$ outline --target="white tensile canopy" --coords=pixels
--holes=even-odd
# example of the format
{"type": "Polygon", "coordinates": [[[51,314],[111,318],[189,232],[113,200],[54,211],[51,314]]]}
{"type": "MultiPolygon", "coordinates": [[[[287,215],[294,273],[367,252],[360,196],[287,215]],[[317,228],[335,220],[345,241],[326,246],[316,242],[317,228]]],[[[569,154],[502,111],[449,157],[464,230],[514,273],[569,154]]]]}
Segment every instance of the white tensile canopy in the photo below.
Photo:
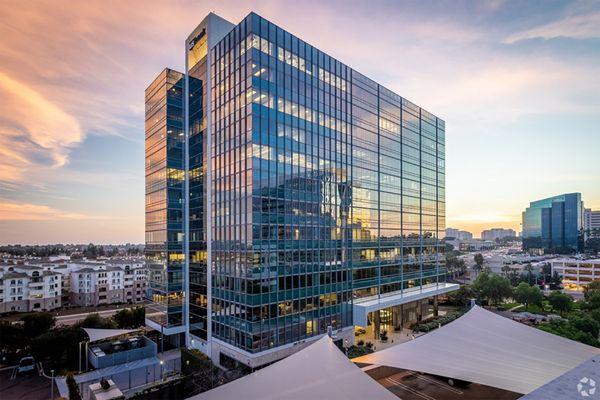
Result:
{"type": "Polygon", "coordinates": [[[138,331],[138,329],[128,329],[130,330],[122,329],[101,329],[87,328],[83,328],[87,334],[89,338],[89,342],[93,342],[105,339],[107,339],[127,334],[138,331]]]}
{"type": "Polygon", "coordinates": [[[308,398],[362,400],[368,399],[389,400],[398,400],[396,396],[391,393],[350,361],[336,346],[327,335],[294,354],[265,368],[222,386],[189,398],[195,400],[220,400],[225,399],[266,400],[272,399],[283,400],[304,400],[308,398]]]}
{"type": "Polygon", "coordinates": [[[474,305],[470,311],[456,320],[434,331],[410,341],[364,356],[353,359],[353,362],[381,365],[427,373],[476,383],[524,394],[528,393],[570,370],[596,354],[600,354],[600,349],[567,339],[511,320],[474,305]]]}

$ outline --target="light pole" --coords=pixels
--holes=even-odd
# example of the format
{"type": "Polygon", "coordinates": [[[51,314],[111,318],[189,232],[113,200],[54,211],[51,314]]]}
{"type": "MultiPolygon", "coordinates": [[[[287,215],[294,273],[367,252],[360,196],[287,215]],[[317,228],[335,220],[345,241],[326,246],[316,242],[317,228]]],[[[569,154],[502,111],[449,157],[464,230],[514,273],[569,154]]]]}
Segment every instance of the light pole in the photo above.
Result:
{"type": "Polygon", "coordinates": [[[164,379],[163,374],[163,360],[160,360],[160,371],[161,381],[165,380],[164,379]]]}
{"type": "Polygon", "coordinates": [[[51,400],[55,399],[54,398],[54,370],[51,370],[51,400]]]}

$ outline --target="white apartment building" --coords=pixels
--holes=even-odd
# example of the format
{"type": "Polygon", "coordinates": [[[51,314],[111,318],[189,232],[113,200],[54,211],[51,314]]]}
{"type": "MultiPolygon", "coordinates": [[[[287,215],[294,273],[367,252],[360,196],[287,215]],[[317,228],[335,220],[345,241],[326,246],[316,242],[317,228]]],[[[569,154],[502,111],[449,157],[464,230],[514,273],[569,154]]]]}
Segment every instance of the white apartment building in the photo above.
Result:
{"type": "Polygon", "coordinates": [[[147,284],[147,270],[143,259],[107,259],[99,261],[77,261],[57,260],[53,261],[34,259],[13,259],[0,261],[0,312],[46,310],[67,306],[94,306],[113,303],[138,303],[144,301],[147,284]]]}
{"type": "Polygon", "coordinates": [[[586,260],[582,259],[551,259],[552,274],[557,273],[562,278],[563,288],[567,291],[583,291],[583,288],[592,281],[600,281],[600,259],[590,259],[586,260]]]}
{"type": "Polygon", "coordinates": [[[47,311],[61,307],[61,275],[55,271],[45,270],[41,267],[25,265],[3,265],[0,266],[0,313],[11,312],[36,311],[47,311]]]}

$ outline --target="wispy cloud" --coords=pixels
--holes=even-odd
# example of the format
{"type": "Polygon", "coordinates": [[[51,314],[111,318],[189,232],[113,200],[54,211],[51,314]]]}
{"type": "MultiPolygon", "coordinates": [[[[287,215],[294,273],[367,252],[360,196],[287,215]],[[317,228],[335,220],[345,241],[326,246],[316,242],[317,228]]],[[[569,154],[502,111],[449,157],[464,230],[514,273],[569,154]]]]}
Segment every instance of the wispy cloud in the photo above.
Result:
{"type": "Polygon", "coordinates": [[[505,39],[505,43],[514,43],[521,40],[541,38],[539,39],[553,39],[562,37],[566,38],[583,39],[600,38],[600,12],[595,12],[577,15],[569,15],[562,19],[535,27],[524,31],[515,33],[509,36],[505,39]]]}
{"type": "Polygon", "coordinates": [[[272,0],[245,2],[187,1],[168,2],[149,0],[142,3],[111,0],[78,2],[54,0],[39,0],[0,7],[0,200],[7,199],[6,215],[22,215],[15,208],[64,219],[59,223],[14,222],[2,235],[14,239],[15,230],[21,230],[23,239],[30,237],[27,226],[49,225],[45,235],[54,239],[60,225],[90,233],[99,222],[75,219],[97,212],[111,218],[102,221],[104,237],[130,228],[138,240],[143,240],[143,89],[163,67],[182,68],[183,39],[210,10],[235,23],[252,10],[446,120],[447,126],[447,220],[468,225],[476,218],[517,227],[519,216],[513,222],[502,222],[544,191],[583,191],[600,198],[600,164],[592,149],[598,146],[597,135],[581,134],[582,125],[591,126],[600,109],[597,40],[576,41],[580,57],[573,57],[561,40],[525,40],[560,38],[587,39],[600,37],[598,2],[525,4],[498,0],[479,2],[362,1],[272,0]],[[564,122],[564,142],[551,124],[543,122],[556,118],[564,122]],[[133,155],[119,158],[109,150],[112,145],[133,155]],[[122,220],[127,216],[135,216],[126,227],[122,220]]]}
{"type": "Polygon", "coordinates": [[[20,180],[23,173],[31,169],[43,167],[57,168],[67,164],[69,150],[84,139],[84,134],[77,120],[33,88],[19,81],[0,71],[0,107],[2,111],[0,118],[0,144],[1,164],[0,180],[20,180]]]}
{"type": "Polygon", "coordinates": [[[0,199],[0,221],[49,221],[72,220],[97,220],[106,219],[105,217],[88,215],[60,210],[44,205],[25,203],[18,203],[0,199]]]}

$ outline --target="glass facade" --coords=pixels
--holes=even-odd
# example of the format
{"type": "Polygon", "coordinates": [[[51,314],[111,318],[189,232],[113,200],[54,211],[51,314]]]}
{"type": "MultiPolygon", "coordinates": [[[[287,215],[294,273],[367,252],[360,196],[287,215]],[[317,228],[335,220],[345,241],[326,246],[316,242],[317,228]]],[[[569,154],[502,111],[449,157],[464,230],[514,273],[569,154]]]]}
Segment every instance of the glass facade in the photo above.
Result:
{"type": "Polygon", "coordinates": [[[145,250],[146,262],[149,270],[147,296],[150,303],[147,307],[147,318],[163,327],[168,328],[185,325],[183,317],[183,302],[184,231],[183,218],[185,198],[184,183],[185,179],[183,109],[184,74],[165,68],[145,91],[145,225],[146,245],[145,250]]]}
{"type": "Polygon", "coordinates": [[[208,179],[206,159],[207,155],[206,126],[207,122],[206,111],[208,107],[207,100],[207,75],[208,71],[207,48],[207,41],[208,37],[205,33],[199,36],[193,52],[188,59],[188,102],[189,180],[189,289],[190,293],[189,308],[189,332],[202,340],[208,340],[208,291],[207,268],[207,249],[206,188],[209,183],[208,179]]]}
{"type": "Polygon", "coordinates": [[[556,196],[532,202],[522,215],[523,231],[523,250],[530,250],[535,249],[555,253],[568,253],[576,251],[582,251],[583,245],[583,206],[580,193],[571,193],[556,196]]]}
{"type": "MultiPolygon", "coordinates": [[[[445,228],[445,122],[252,12],[216,45],[210,48],[210,88],[204,87],[206,68],[189,73],[199,80],[196,92],[190,87],[197,105],[190,104],[190,158],[210,159],[211,175],[199,171],[197,204],[190,198],[190,331],[195,317],[200,331],[206,322],[207,284],[194,282],[193,269],[206,273],[206,251],[211,251],[212,336],[249,352],[260,352],[327,332],[328,325],[335,329],[352,326],[352,301],[371,296],[384,296],[425,285],[445,282],[446,276],[440,241],[445,228]],[[210,105],[203,103],[202,108],[211,112],[211,148],[194,134],[193,107],[200,107],[199,97],[206,98],[207,90],[211,91],[210,105]],[[202,215],[192,229],[192,208],[202,209],[200,192],[208,193],[206,185],[211,185],[210,201],[204,205],[211,214],[211,226],[202,223],[202,215]],[[208,247],[200,229],[211,229],[212,239],[208,247]],[[194,254],[199,262],[192,268],[194,254]],[[200,240],[193,240],[195,230],[200,240]]],[[[194,165],[190,160],[190,195],[194,199],[192,180],[194,165]]]]}

